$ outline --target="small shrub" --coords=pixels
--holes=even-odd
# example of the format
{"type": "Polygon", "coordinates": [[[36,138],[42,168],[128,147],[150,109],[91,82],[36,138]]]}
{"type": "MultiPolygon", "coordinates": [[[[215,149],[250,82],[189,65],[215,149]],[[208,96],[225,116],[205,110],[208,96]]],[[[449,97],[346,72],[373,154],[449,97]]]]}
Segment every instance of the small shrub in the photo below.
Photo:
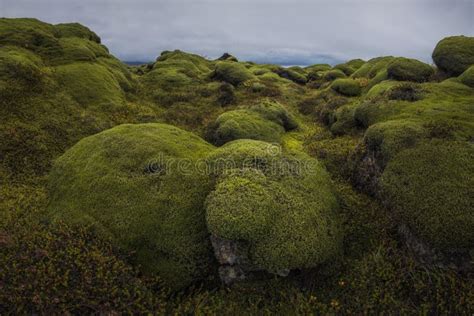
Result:
{"type": "Polygon", "coordinates": [[[471,66],[474,64],[474,37],[458,36],[454,36],[450,37],[447,37],[441,40],[434,49],[432,56],[433,60],[438,67],[439,68],[452,76],[459,76],[471,66]]]}

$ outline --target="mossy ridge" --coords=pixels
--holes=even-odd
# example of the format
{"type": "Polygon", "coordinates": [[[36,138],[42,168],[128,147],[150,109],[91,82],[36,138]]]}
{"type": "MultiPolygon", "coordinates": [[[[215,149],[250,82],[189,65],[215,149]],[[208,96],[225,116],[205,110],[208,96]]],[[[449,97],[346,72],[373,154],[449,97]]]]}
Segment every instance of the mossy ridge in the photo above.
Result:
{"type": "Polygon", "coordinates": [[[84,139],[74,146],[56,161],[50,176],[50,200],[49,209],[53,217],[74,225],[93,225],[102,236],[110,237],[118,247],[124,250],[136,252],[135,259],[144,271],[158,273],[173,289],[187,285],[195,279],[203,277],[208,273],[210,248],[204,218],[203,201],[210,188],[209,180],[192,168],[188,174],[178,170],[172,159],[190,159],[190,163],[206,155],[213,147],[194,135],[171,126],[160,124],[139,124],[137,125],[122,125],[84,139]]]}
{"type": "Polygon", "coordinates": [[[250,244],[251,257],[254,264],[268,271],[276,273],[281,270],[309,267],[322,263],[338,252],[341,237],[335,212],[337,204],[329,183],[329,178],[318,162],[302,153],[294,152],[279,152],[278,147],[264,142],[251,140],[239,140],[229,143],[214,151],[208,158],[212,170],[221,176],[215,191],[210,194],[207,200],[207,220],[210,231],[220,237],[241,240],[247,240],[250,244]],[[246,192],[249,187],[253,188],[251,196],[245,195],[240,203],[228,203],[240,192],[246,192]],[[258,217],[256,226],[248,224],[249,217],[245,215],[246,209],[250,212],[256,209],[260,210],[258,214],[251,215],[252,218],[258,217]],[[221,164],[222,161],[232,161],[232,166],[230,170],[228,164],[221,164]],[[314,224],[320,228],[314,230],[314,224]],[[251,199],[257,195],[261,198],[251,199]],[[270,226],[264,224],[272,222],[270,226]],[[279,217],[281,221],[275,222],[279,217]]]}
{"type": "Polygon", "coordinates": [[[409,225],[421,239],[437,249],[446,251],[465,250],[471,248],[474,242],[474,210],[471,201],[474,185],[474,168],[472,164],[474,157],[474,146],[466,142],[437,141],[423,142],[414,148],[402,151],[389,162],[381,178],[382,188],[390,204],[399,214],[403,222],[409,225]]]}

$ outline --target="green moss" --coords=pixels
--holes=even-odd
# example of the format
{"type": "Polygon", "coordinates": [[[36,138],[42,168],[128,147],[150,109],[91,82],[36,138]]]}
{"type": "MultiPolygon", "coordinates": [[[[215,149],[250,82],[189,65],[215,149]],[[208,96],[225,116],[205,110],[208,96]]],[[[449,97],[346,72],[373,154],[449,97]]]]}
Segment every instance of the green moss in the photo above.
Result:
{"type": "Polygon", "coordinates": [[[22,19],[16,19],[0,18],[0,45],[15,45],[32,51],[40,55],[45,58],[52,55],[60,54],[61,48],[52,25],[39,21],[40,20],[26,18],[22,19]]]}
{"type": "Polygon", "coordinates": [[[331,69],[332,67],[328,64],[317,64],[309,66],[303,69],[308,73],[308,81],[312,81],[320,79],[322,77],[322,73],[331,69]]]}
{"type": "Polygon", "coordinates": [[[221,145],[233,140],[240,139],[253,139],[262,140],[270,142],[279,142],[281,134],[284,132],[284,128],[278,124],[262,117],[259,113],[249,110],[242,109],[226,112],[219,116],[215,122],[210,128],[207,139],[216,145],[221,145]]]}
{"type": "Polygon", "coordinates": [[[343,106],[339,107],[334,111],[332,112],[331,117],[329,121],[330,125],[330,131],[335,135],[351,134],[359,127],[357,122],[354,117],[355,110],[357,105],[352,104],[348,104],[343,106]]]}
{"type": "Polygon", "coordinates": [[[188,53],[178,50],[170,52],[163,52],[157,59],[157,63],[155,63],[154,68],[166,62],[166,64],[171,65],[184,65],[181,67],[185,68],[191,64],[198,72],[205,73],[209,72],[211,69],[211,62],[202,57],[198,55],[188,53]]]}
{"type": "Polygon", "coordinates": [[[192,163],[209,152],[213,147],[194,135],[171,126],[159,124],[144,124],[142,125],[122,125],[82,140],[57,160],[50,176],[50,211],[54,219],[60,219],[75,225],[91,225],[103,236],[110,237],[115,245],[122,249],[135,252],[135,259],[145,272],[155,272],[173,288],[183,287],[196,278],[203,277],[208,269],[209,243],[204,219],[203,200],[210,188],[205,176],[192,169],[192,163]],[[177,159],[188,159],[189,169],[183,170],[177,159]]]}
{"type": "Polygon", "coordinates": [[[366,78],[370,79],[374,78],[378,74],[383,71],[387,69],[387,65],[395,58],[391,56],[385,56],[383,57],[379,57],[371,59],[361,66],[358,70],[353,73],[352,77],[357,78],[366,78]]]}
{"type": "Polygon", "coordinates": [[[214,72],[212,76],[214,79],[226,82],[236,86],[244,82],[253,78],[253,75],[246,67],[239,63],[231,62],[218,62],[215,67],[214,72]]]}
{"type": "Polygon", "coordinates": [[[40,92],[44,86],[43,84],[49,73],[44,66],[43,61],[39,57],[27,50],[10,46],[6,46],[1,48],[0,49],[0,94],[3,98],[20,97],[21,93],[25,94],[29,91],[35,91],[40,92]]]}
{"type": "Polygon", "coordinates": [[[432,55],[433,60],[438,67],[452,76],[457,76],[461,74],[471,66],[474,64],[474,37],[458,36],[454,36],[450,37],[447,37],[440,41],[435,48],[432,55]]]}
{"type": "Polygon", "coordinates": [[[365,64],[365,61],[361,59],[354,59],[345,63],[339,64],[334,67],[334,69],[338,69],[342,71],[348,76],[350,76],[363,65],[365,64]]]}
{"type": "Polygon", "coordinates": [[[414,147],[419,141],[428,136],[428,132],[423,127],[420,123],[408,120],[393,120],[375,124],[369,127],[365,133],[364,137],[364,141],[368,149],[374,153],[378,163],[383,167],[399,152],[404,149],[414,147]]]}
{"type": "Polygon", "coordinates": [[[240,109],[227,112],[220,115],[214,123],[210,125],[207,135],[207,139],[214,144],[219,146],[236,139],[250,139],[261,140],[269,142],[279,142],[282,134],[286,131],[297,128],[297,123],[284,107],[277,103],[264,102],[246,109],[240,109]]]}
{"type": "Polygon", "coordinates": [[[458,77],[459,81],[464,84],[470,87],[474,88],[474,66],[471,66],[458,77]]]}
{"type": "Polygon", "coordinates": [[[420,85],[413,83],[405,82],[400,84],[390,87],[387,92],[388,99],[393,100],[398,100],[414,102],[423,99],[423,90],[420,85]]]}
{"type": "Polygon", "coordinates": [[[395,59],[389,63],[387,69],[388,77],[395,80],[404,81],[424,82],[429,80],[434,73],[434,69],[429,65],[414,59],[409,59],[400,57],[395,59]]]}
{"type": "Polygon", "coordinates": [[[472,163],[474,156],[474,148],[471,144],[464,142],[431,141],[401,152],[387,165],[382,177],[382,185],[389,203],[400,215],[402,220],[424,241],[441,250],[447,250],[451,251],[471,248],[474,242],[474,212],[471,200],[474,183],[474,167],[472,163]]]}
{"type": "Polygon", "coordinates": [[[252,107],[251,106],[251,110],[260,114],[264,118],[268,120],[278,124],[283,127],[285,131],[289,131],[297,128],[298,126],[297,122],[296,122],[294,117],[289,113],[287,109],[280,104],[276,102],[270,102],[266,101],[252,107]]]}
{"type": "Polygon", "coordinates": [[[329,259],[338,252],[341,240],[341,234],[335,212],[337,205],[335,197],[332,192],[327,175],[317,161],[301,153],[283,153],[278,148],[267,143],[249,140],[240,140],[229,143],[215,151],[208,159],[215,164],[224,160],[232,162],[231,168],[221,164],[215,170],[221,175],[215,190],[208,197],[206,203],[207,224],[211,232],[219,237],[235,240],[243,240],[249,243],[251,263],[262,269],[273,272],[289,269],[313,267],[329,259]]]}
{"type": "Polygon", "coordinates": [[[361,91],[362,90],[358,81],[351,79],[337,79],[332,83],[331,88],[335,91],[343,95],[348,96],[356,96],[360,95],[361,91]]]}
{"type": "Polygon", "coordinates": [[[329,81],[333,81],[337,79],[346,77],[346,76],[343,71],[342,71],[338,69],[332,69],[334,70],[330,70],[323,73],[323,76],[324,80],[329,81]]]}
{"type": "Polygon", "coordinates": [[[80,104],[84,106],[96,106],[105,103],[114,103],[119,104],[124,102],[124,95],[119,83],[113,75],[109,72],[107,68],[98,64],[90,63],[73,63],[56,67],[54,73],[55,78],[74,99],[80,104]]]}
{"type": "Polygon", "coordinates": [[[292,67],[288,68],[280,67],[275,67],[272,71],[277,74],[281,77],[289,80],[299,84],[305,84],[307,81],[307,77],[306,73],[302,68],[298,67],[292,67]]]}
{"type": "MultiPolygon", "coordinates": [[[[412,91],[403,92],[400,101],[398,95],[395,99],[393,93],[398,89],[399,85],[392,85],[391,82],[384,82],[381,87],[386,91],[383,94],[364,101],[357,105],[354,115],[355,119],[361,126],[366,127],[378,122],[396,119],[415,119],[424,122],[428,122],[434,120],[446,120],[450,121],[457,126],[454,137],[458,139],[470,139],[474,134],[474,126],[472,123],[473,115],[471,103],[474,98],[474,92],[471,88],[453,80],[447,80],[441,83],[425,83],[415,87],[420,92],[421,97],[415,94],[413,99],[412,91]]],[[[395,94],[400,95],[399,91],[395,94]]]]}
{"type": "Polygon", "coordinates": [[[54,25],[54,30],[58,33],[60,37],[68,38],[73,37],[80,38],[92,41],[100,44],[101,40],[99,36],[88,28],[78,23],[63,23],[54,25]]]}

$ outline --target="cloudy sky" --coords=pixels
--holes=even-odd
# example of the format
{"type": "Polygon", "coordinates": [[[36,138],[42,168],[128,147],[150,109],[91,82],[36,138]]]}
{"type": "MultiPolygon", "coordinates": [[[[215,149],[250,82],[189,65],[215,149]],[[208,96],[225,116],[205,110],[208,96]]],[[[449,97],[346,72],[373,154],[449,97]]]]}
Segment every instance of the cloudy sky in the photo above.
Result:
{"type": "Polygon", "coordinates": [[[161,51],[179,49],[196,53],[212,58],[218,57],[224,52],[230,52],[240,59],[287,64],[305,64],[321,62],[335,62],[359,57],[364,59],[384,55],[408,56],[431,62],[431,53],[436,43],[445,36],[462,34],[474,36],[474,0],[168,0],[0,0],[0,17],[34,17],[51,23],[70,22],[80,22],[98,33],[111,52],[122,60],[133,61],[153,61],[161,51]]]}

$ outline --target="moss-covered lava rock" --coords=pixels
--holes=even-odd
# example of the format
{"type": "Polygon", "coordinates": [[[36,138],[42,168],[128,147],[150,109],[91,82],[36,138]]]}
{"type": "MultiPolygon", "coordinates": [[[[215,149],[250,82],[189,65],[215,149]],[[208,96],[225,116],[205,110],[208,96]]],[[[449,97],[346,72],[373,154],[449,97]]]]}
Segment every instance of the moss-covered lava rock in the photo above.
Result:
{"type": "Polygon", "coordinates": [[[222,113],[209,127],[207,135],[207,139],[212,143],[219,146],[236,139],[249,139],[260,140],[270,142],[279,142],[282,134],[286,131],[293,130],[298,126],[292,115],[280,104],[273,102],[265,102],[248,108],[239,109],[222,113]]]}
{"type": "Polygon", "coordinates": [[[474,37],[458,36],[446,37],[438,43],[433,52],[432,57],[436,65],[442,70],[453,76],[457,76],[461,74],[474,63],[474,37]]]}
{"type": "Polygon", "coordinates": [[[212,169],[218,177],[217,185],[206,201],[206,216],[208,228],[213,235],[221,239],[238,241],[247,245],[249,264],[256,268],[279,274],[292,269],[314,267],[326,261],[339,251],[342,235],[336,215],[337,203],[331,188],[329,177],[321,165],[315,160],[300,152],[283,152],[279,147],[264,142],[251,140],[239,140],[227,144],[213,152],[208,158],[212,169]]]}
{"type": "Polygon", "coordinates": [[[402,221],[410,227],[418,237],[431,246],[444,251],[469,250],[474,243],[474,206],[472,202],[474,186],[474,148],[471,143],[434,140],[420,144],[413,148],[402,151],[389,162],[382,176],[382,187],[388,202],[400,216],[402,221]]]}
{"type": "Polygon", "coordinates": [[[50,202],[49,209],[53,218],[62,220],[70,224],[91,226],[95,228],[100,235],[110,238],[115,245],[126,251],[135,253],[134,258],[144,272],[157,273],[170,287],[179,288],[209,273],[210,244],[206,226],[203,202],[211,187],[207,176],[193,168],[195,162],[209,153],[213,147],[195,135],[172,126],[160,124],[139,124],[137,125],[123,125],[83,139],[57,160],[49,178],[50,202]]]}

